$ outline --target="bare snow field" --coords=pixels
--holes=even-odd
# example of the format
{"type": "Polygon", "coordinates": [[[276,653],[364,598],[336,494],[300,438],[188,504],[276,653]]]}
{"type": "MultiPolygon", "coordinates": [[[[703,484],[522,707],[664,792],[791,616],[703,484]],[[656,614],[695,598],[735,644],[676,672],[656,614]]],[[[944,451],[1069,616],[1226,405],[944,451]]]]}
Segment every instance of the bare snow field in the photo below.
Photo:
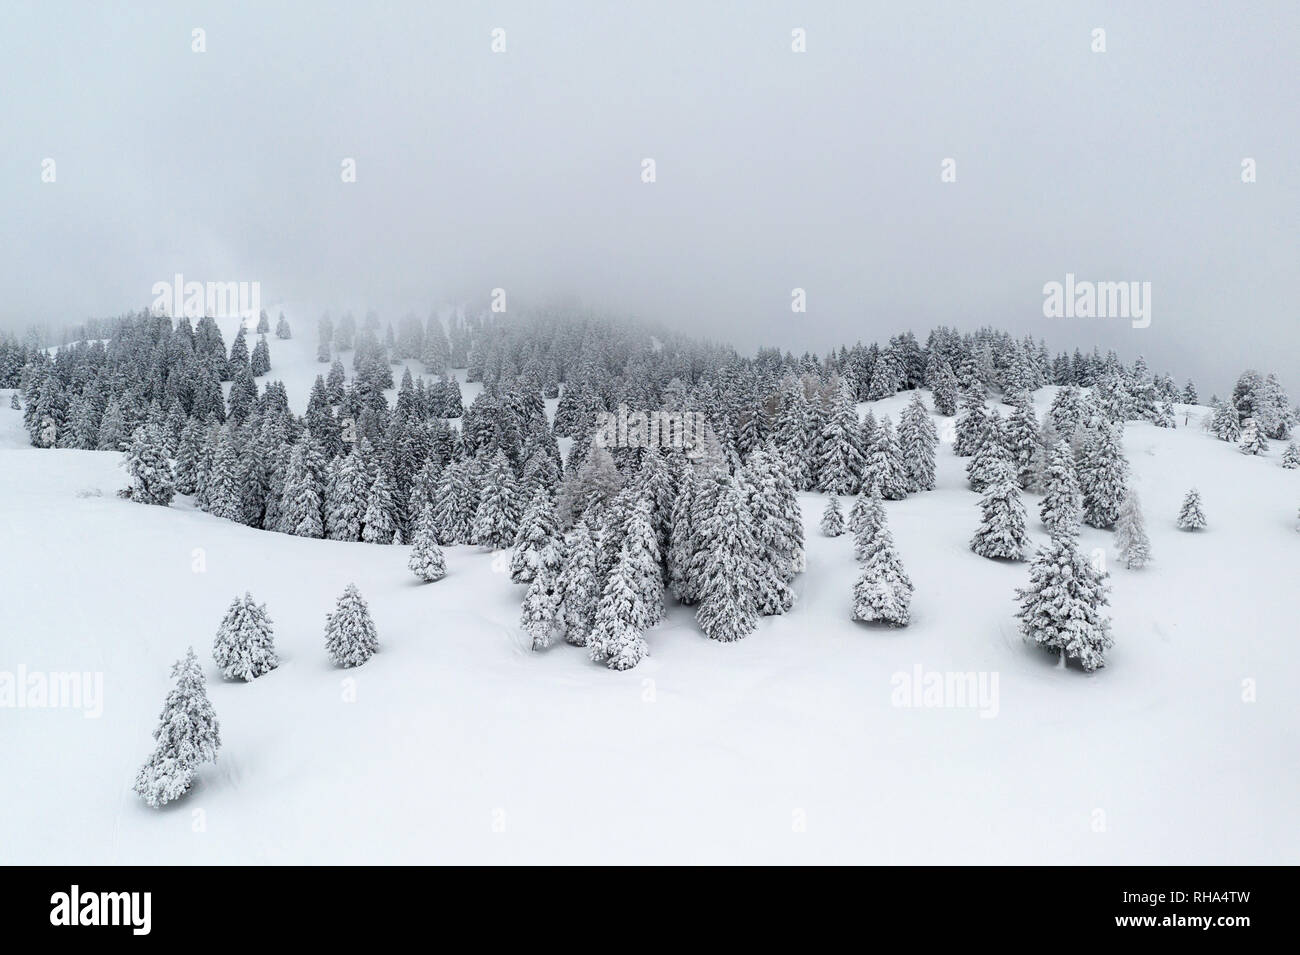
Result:
{"type": "MultiPolygon", "coordinates": [[[[1088,675],[1021,641],[1014,617],[1014,589],[1027,583],[1028,564],[985,560],[969,550],[979,502],[946,435],[939,449],[938,489],[886,504],[889,524],[915,588],[910,627],[889,631],[851,621],[852,535],[828,539],[817,530],[825,497],[800,494],[809,550],[794,609],[736,644],[713,643],[670,597],[667,621],[646,634],[651,656],[633,671],[613,672],[565,643],[534,653],[517,625],[524,588],[511,583],[501,556],[464,546],[446,547],[447,578],[421,585],[406,568],[408,548],[290,537],[215,519],[179,496],[169,509],[120,500],[119,453],[33,449],[4,391],[0,401],[0,583],[4,608],[0,671],[103,673],[102,714],[71,708],[0,708],[0,861],[7,863],[803,863],[1300,863],[1300,605],[1299,472],[1280,468],[1280,442],[1263,458],[1244,456],[1196,426],[1206,408],[1179,406],[1177,431],[1129,422],[1124,442],[1152,542],[1153,563],[1129,572],[1113,556],[1113,534],[1083,527],[1080,547],[1109,559],[1114,644],[1104,669],[1088,675]],[[187,797],[153,811],[130,791],[170,684],[169,667],[192,644],[201,657],[223,745],[187,797]],[[269,610],[281,663],[251,684],[224,682],[211,661],[212,638],[231,598],[248,590],[269,610]],[[325,616],[350,580],[370,604],[381,651],[360,669],[335,669],[322,648],[325,616]],[[969,706],[900,706],[900,678],[917,669],[982,674],[989,695],[969,706]],[[1192,534],[1174,527],[1180,501],[1193,484],[1201,490],[1209,528],[1192,534]]],[[[300,413],[316,373],[314,317],[290,313],[295,340],[270,339],[272,368],[300,413]]],[[[1024,496],[1035,543],[1045,543],[1034,494],[1024,496]]],[[[873,404],[897,422],[909,394],[873,404]]],[[[1036,392],[1041,417],[1054,389],[1036,392]]]]}

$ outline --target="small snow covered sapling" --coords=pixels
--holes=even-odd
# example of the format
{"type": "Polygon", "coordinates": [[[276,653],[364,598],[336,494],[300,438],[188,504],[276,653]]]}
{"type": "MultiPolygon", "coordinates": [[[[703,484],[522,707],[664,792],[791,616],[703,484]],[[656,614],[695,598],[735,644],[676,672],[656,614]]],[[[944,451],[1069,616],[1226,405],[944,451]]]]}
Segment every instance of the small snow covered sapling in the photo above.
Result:
{"type": "Polygon", "coordinates": [[[819,525],[823,534],[829,537],[836,537],[842,535],[845,531],[845,523],[838,498],[835,494],[830,494],[819,525]]]}
{"type": "Polygon", "coordinates": [[[166,698],[158,726],[153,732],[157,747],[139,771],[133,789],[151,807],[157,808],[189,791],[195,771],[202,763],[215,760],[221,744],[218,720],[206,693],[206,683],[192,646],[184,657],[171,667],[175,685],[166,698]]]}
{"type": "Polygon", "coordinates": [[[1200,494],[1197,489],[1193,488],[1188,493],[1181,507],[1177,524],[1180,529],[1194,531],[1206,527],[1206,519],[1202,511],[1200,494]]]}
{"type": "Polygon", "coordinates": [[[250,681],[274,669],[279,665],[275,650],[271,622],[266,614],[265,605],[257,605],[249,592],[242,596],[234,599],[221,623],[215,638],[213,651],[214,661],[225,679],[250,681]]]}
{"type": "Polygon", "coordinates": [[[353,667],[365,663],[378,648],[377,635],[366,604],[355,585],[350,583],[337,601],[335,612],[327,616],[326,637],[326,649],[333,663],[345,667],[353,667]]]}
{"type": "Polygon", "coordinates": [[[1300,448],[1295,441],[1291,441],[1288,445],[1283,454],[1281,462],[1282,466],[1287,469],[1293,469],[1300,468],[1300,448]]]}

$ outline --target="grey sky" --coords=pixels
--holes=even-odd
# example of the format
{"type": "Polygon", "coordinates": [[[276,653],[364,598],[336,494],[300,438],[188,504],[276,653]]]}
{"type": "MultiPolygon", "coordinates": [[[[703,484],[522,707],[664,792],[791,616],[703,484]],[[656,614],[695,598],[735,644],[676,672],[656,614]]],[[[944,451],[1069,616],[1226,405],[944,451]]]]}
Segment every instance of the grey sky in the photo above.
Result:
{"type": "Polygon", "coordinates": [[[1297,266],[1300,261],[1296,52],[1300,47],[1298,3],[652,3],[145,4],[9,3],[0,10],[0,210],[5,226],[0,324],[57,323],[147,306],[153,283],[172,278],[261,281],[264,299],[377,308],[385,317],[506,287],[512,304],[569,294],[750,348],[766,343],[803,351],[945,323],[968,329],[984,322],[1046,337],[1051,348],[1101,345],[1221,392],[1244,365],[1278,370],[1293,393],[1300,390],[1297,266]],[[1139,330],[1120,320],[1042,318],[1042,286],[1070,272],[1082,279],[1151,281],[1152,325],[1139,330]],[[808,314],[790,313],[791,288],[807,289],[808,314]],[[1241,183],[1242,157],[1256,159],[1258,182],[1241,183]],[[790,52],[792,28],[807,30],[807,53],[790,52]],[[342,158],[357,159],[357,183],[340,181],[342,158]],[[192,28],[206,29],[207,53],[191,53],[192,28]],[[657,182],[640,182],[642,158],[656,159],[657,182]],[[941,160],[956,159],[957,182],[940,182],[941,160]],[[492,28],[506,30],[506,53],[491,52],[492,28]],[[1106,29],[1106,53],[1090,51],[1094,27],[1106,29]],[[56,160],[56,182],[41,183],[41,161],[56,160]]]}

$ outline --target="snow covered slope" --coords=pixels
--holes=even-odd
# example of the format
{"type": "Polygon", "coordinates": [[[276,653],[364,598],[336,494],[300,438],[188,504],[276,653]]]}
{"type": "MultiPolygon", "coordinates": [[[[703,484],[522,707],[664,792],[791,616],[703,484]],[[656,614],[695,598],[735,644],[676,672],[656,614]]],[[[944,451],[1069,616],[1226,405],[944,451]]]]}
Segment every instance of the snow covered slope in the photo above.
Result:
{"type": "MultiPolygon", "coordinates": [[[[1299,863],[1300,650],[1296,641],[1300,473],[1279,468],[1280,444],[1265,458],[1249,458],[1193,427],[1171,431],[1130,423],[1125,442],[1145,510],[1155,561],[1139,572],[1112,565],[1114,646],[1105,669],[1087,676],[1024,644],[1015,628],[1013,590],[1026,581],[1027,565],[984,560],[967,549],[979,512],[949,441],[939,449],[939,489],[886,505],[891,528],[916,589],[911,627],[890,632],[851,622],[852,540],[819,535],[822,495],[800,495],[808,534],[808,571],[796,580],[797,607],[735,645],[709,642],[681,606],[647,636],[652,656],[631,672],[612,672],[565,644],[534,654],[516,627],[523,588],[512,584],[499,557],[467,547],[447,547],[448,578],[421,586],[405,568],[407,548],[293,538],[216,520],[180,497],[171,508],[144,507],[114,496],[124,479],[115,453],[30,449],[7,392],[0,393],[0,582],[3,595],[0,670],[103,672],[102,716],[87,719],[78,709],[0,709],[0,861],[21,863],[444,862],[874,862],[1299,863]],[[201,655],[224,744],[187,798],[152,811],[129,791],[169,685],[169,667],[191,643],[201,655]],[[231,598],[247,589],[268,605],[282,666],[249,685],[222,682],[211,662],[212,637],[231,598]],[[323,652],[324,617],[348,582],[356,581],[378,628],[381,652],[357,671],[335,670],[323,652]],[[897,678],[921,671],[981,674],[995,692],[982,707],[899,706],[897,678]],[[1194,535],[1174,529],[1179,502],[1193,483],[1201,490],[1210,527],[1194,535]],[[1255,680],[1256,702],[1242,700],[1245,680],[1255,680]]],[[[298,339],[271,342],[273,368],[301,412],[314,374],[315,318],[289,315],[298,339]]],[[[1084,528],[1083,549],[1110,549],[1112,534],[1084,528]]],[[[907,395],[874,404],[898,420],[907,395]]],[[[1035,541],[1044,541],[1034,496],[1027,497],[1035,541]]]]}

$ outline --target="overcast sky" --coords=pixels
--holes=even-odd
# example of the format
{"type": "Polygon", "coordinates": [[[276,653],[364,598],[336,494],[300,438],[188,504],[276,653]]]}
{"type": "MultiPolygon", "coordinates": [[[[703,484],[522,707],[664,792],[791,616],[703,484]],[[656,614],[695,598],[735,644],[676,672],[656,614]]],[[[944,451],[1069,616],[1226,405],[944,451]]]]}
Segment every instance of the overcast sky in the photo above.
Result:
{"type": "MultiPolygon", "coordinates": [[[[1220,391],[1246,365],[1279,370],[1295,398],[1300,390],[1300,188],[1298,184],[1300,4],[1163,2],[617,3],[58,3],[5,2],[0,9],[0,208],[4,226],[0,326],[73,321],[147,306],[158,280],[260,281],[263,300],[377,308],[384,318],[505,287],[511,306],[568,294],[738,345],[816,349],[944,323],[968,329],[986,323],[1046,337],[1051,348],[1101,345],[1220,391]],[[1151,281],[1151,323],[1042,317],[1044,282],[1079,279],[1151,281]],[[807,314],[791,313],[791,289],[807,289],[807,314]],[[791,51],[793,28],[806,30],[806,53],[791,51]],[[943,159],[956,160],[956,182],[941,182],[943,159]],[[341,163],[355,158],[357,182],[343,183],[341,163]],[[1241,182],[1245,157],[1255,159],[1257,182],[1241,182]],[[656,182],[642,182],[642,159],[655,159],[656,182]],[[206,53],[192,52],[194,28],[205,30],[206,53]],[[505,30],[505,52],[492,52],[493,28],[505,30]],[[42,182],[42,160],[54,159],[55,182],[42,182]],[[1105,53],[1092,52],[1096,27],[1105,29],[1105,53]]],[[[310,328],[317,315],[289,316],[310,328]]]]}

